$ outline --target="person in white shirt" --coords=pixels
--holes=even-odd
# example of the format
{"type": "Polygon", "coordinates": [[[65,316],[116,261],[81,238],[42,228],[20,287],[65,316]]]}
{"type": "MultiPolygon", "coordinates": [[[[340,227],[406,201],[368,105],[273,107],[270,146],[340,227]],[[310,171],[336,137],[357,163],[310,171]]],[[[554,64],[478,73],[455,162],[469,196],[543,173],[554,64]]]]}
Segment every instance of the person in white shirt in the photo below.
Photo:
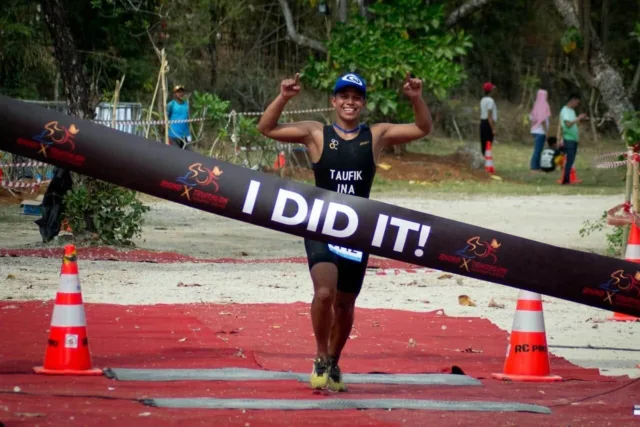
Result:
{"type": "Polygon", "coordinates": [[[546,90],[541,89],[538,90],[536,100],[530,113],[531,129],[530,130],[534,140],[534,148],[530,163],[530,169],[535,171],[541,169],[540,163],[541,153],[544,147],[546,135],[549,129],[549,118],[551,114],[548,102],[548,94],[546,90]]]}
{"type": "Polygon", "coordinates": [[[551,136],[547,138],[548,148],[541,151],[538,161],[540,167],[539,169],[547,173],[555,171],[557,167],[560,167],[562,160],[562,151],[558,149],[557,138],[551,136]]]}
{"type": "Polygon", "coordinates": [[[480,128],[481,150],[484,157],[485,154],[487,142],[493,143],[496,132],[496,125],[498,118],[498,113],[496,104],[492,97],[490,96],[496,87],[490,81],[483,84],[483,89],[485,96],[481,99],[480,106],[480,128]]]}

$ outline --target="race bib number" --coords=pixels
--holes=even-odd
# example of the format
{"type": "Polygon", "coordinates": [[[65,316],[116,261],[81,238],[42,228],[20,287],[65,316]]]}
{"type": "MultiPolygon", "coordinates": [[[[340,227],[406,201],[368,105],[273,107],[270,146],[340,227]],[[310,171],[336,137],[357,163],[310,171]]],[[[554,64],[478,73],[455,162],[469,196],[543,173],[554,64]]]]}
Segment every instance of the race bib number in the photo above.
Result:
{"type": "Polygon", "coordinates": [[[362,252],[343,247],[332,245],[328,245],[329,250],[335,254],[343,258],[353,261],[357,262],[361,262],[363,254],[362,252]]]}

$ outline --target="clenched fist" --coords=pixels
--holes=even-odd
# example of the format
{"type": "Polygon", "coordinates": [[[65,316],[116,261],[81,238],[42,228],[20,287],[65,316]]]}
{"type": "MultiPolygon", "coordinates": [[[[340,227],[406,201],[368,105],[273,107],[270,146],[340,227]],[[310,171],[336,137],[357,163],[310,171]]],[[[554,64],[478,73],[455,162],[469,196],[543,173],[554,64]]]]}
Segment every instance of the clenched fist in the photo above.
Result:
{"type": "Polygon", "coordinates": [[[411,78],[411,74],[407,72],[403,86],[403,91],[405,95],[411,99],[422,96],[422,89],[423,83],[421,79],[417,78],[411,78]]]}
{"type": "Polygon", "coordinates": [[[288,100],[294,97],[299,93],[301,88],[299,82],[299,73],[296,74],[294,79],[286,79],[281,82],[281,95],[284,99],[288,100]]]}

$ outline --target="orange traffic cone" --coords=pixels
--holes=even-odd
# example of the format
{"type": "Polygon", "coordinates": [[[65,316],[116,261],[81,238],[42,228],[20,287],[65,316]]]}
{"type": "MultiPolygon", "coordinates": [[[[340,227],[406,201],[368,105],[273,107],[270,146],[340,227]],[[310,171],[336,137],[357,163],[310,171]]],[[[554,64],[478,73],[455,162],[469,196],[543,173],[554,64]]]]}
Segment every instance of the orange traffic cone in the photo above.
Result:
{"type": "Polygon", "coordinates": [[[278,154],[278,156],[274,162],[273,168],[277,170],[278,169],[284,168],[284,167],[286,163],[285,153],[282,151],[278,154]]]}
{"type": "MultiPolygon", "coordinates": [[[[635,221],[631,224],[625,256],[625,260],[640,264],[640,227],[636,226],[635,221]]],[[[606,319],[612,321],[640,321],[640,318],[620,313],[614,312],[612,316],[606,319]]]]}
{"type": "Polygon", "coordinates": [[[495,174],[495,169],[492,154],[491,141],[487,141],[487,145],[485,151],[485,170],[492,175],[495,174]]]}
{"type": "Polygon", "coordinates": [[[494,373],[493,377],[501,380],[506,379],[514,381],[547,382],[562,381],[561,377],[550,374],[550,364],[547,345],[541,295],[537,293],[521,290],[519,294],[510,340],[507,351],[507,357],[504,367],[504,372],[500,374],[494,373]]]}
{"type": "MultiPolygon", "coordinates": [[[[577,178],[577,174],[576,172],[575,165],[573,165],[570,172],[570,184],[575,184],[583,182],[577,178]]],[[[567,154],[563,155],[563,163],[561,175],[560,179],[556,182],[561,183],[563,183],[562,182],[567,161],[567,156],[565,155],[567,154]]]]}
{"type": "Polygon", "coordinates": [[[74,244],[65,247],[60,277],[60,282],[52,315],[48,341],[45,353],[43,366],[33,368],[36,373],[41,374],[86,375],[102,375],[102,369],[92,369],[91,357],[89,349],[85,315],[76,260],[77,254],[74,244]]]}

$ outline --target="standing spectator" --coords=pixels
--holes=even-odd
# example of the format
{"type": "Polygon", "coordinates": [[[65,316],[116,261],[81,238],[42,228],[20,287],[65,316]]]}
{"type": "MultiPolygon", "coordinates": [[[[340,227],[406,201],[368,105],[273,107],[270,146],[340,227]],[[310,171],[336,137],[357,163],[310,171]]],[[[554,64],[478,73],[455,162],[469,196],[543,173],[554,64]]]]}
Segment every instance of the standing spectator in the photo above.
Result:
{"type": "Polygon", "coordinates": [[[484,157],[485,154],[487,142],[493,143],[496,132],[496,123],[498,119],[498,115],[496,103],[491,96],[490,96],[496,87],[490,82],[486,82],[483,86],[484,96],[481,100],[480,105],[480,128],[481,150],[484,157]]]}
{"type": "Polygon", "coordinates": [[[530,170],[541,170],[540,162],[541,154],[544,147],[545,141],[549,128],[549,118],[551,114],[549,105],[547,100],[548,94],[546,90],[539,89],[537,93],[537,97],[530,114],[531,127],[531,131],[534,141],[534,148],[530,163],[530,170]]]}
{"type": "MultiPolygon", "coordinates": [[[[174,86],[174,99],[169,102],[167,106],[167,112],[168,120],[184,120],[189,119],[189,104],[185,97],[184,86],[180,85],[174,86]]],[[[191,142],[191,137],[189,123],[185,122],[183,123],[173,123],[169,125],[169,136],[170,144],[178,147],[182,149],[192,150],[190,142],[191,142]]]]}
{"type": "Polygon", "coordinates": [[[560,113],[560,120],[559,133],[562,133],[557,137],[560,141],[560,146],[565,148],[567,159],[564,168],[564,174],[561,184],[566,185],[570,184],[570,172],[574,164],[577,154],[579,139],[579,130],[578,123],[586,118],[586,114],[583,113],[576,117],[575,109],[580,105],[580,94],[571,94],[567,103],[562,109],[560,113]]]}

